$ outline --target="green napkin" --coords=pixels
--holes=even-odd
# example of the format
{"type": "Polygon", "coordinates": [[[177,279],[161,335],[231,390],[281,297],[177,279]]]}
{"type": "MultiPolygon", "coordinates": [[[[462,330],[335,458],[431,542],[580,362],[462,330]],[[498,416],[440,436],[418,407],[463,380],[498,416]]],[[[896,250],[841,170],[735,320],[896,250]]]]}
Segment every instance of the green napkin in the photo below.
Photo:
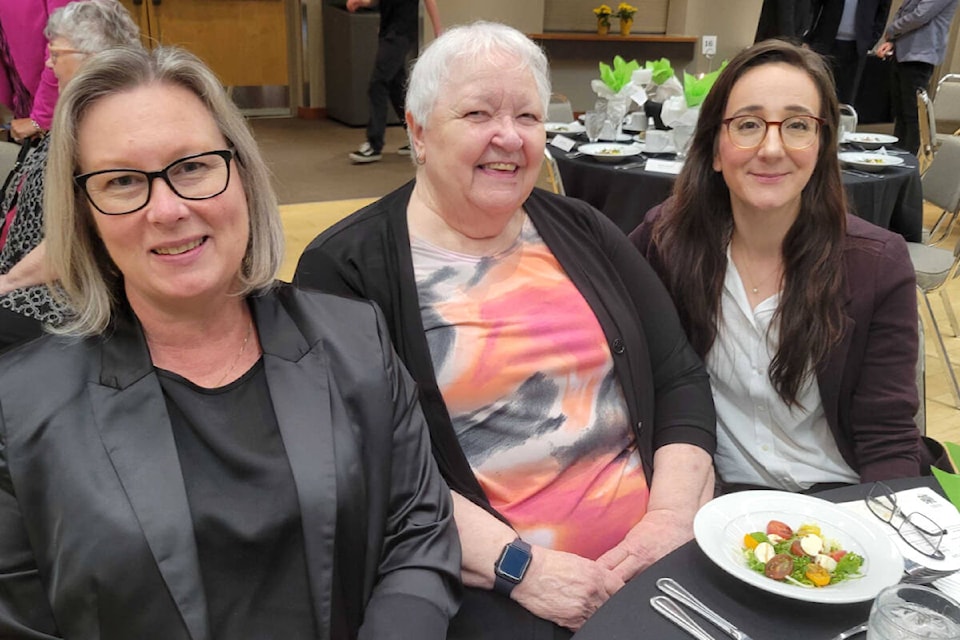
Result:
{"type": "MultiPolygon", "coordinates": [[[[936,467],[931,467],[931,471],[938,481],[947,497],[956,508],[960,509],[960,475],[943,471],[936,467]]],[[[944,445],[953,461],[955,466],[960,462],[960,445],[953,443],[945,442],[944,445]]]]}
{"type": "Polygon", "coordinates": [[[613,61],[614,65],[613,68],[603,62],[599,63],[600,76],[603,83],[615,93],[617,93],[626,85],[630,82],[634,71],[639,70],[640,66],[635,59],[627,63],[621,56],[617,55],[613,61]]]}
{"type": "Polygon", "coordinates": [[[717,70],[704,75],[702,78],[698,78],[684,71],[684,93],[687,106],[692,108],[700,105],[704,100],[707,94],[714,84],[720,73],[726,65],[728,61],[724,61],[717,70]]]}
{"type": "Polygon", "coordinates": [[[656,61],[646,61],[645,68],[652,70],[652,79],[657,85],[661,85],[675,75],[670,61],[664,57],[656,61]]]}

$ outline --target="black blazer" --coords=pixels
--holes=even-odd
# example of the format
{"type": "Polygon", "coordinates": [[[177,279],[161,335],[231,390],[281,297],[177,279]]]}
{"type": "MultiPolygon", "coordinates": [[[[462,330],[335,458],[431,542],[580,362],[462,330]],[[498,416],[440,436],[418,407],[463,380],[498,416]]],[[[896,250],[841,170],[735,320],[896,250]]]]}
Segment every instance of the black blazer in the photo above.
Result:
{"type": "Polygon", "coordinates": [[[764,0],[762,6],[755,38],[755,43],[770,38],[786,39],[798,44],[802,36],[806,30],[810,20],[810,0],[764,0]]]}
{"type": "MultiPolygon", "coordinates": [[[[9,352],[0,361],[0,639],[27,638],[202,640],[209,638],[206,603],[198,565],[193,525],[164,398],[139,324],[131,316],[106,335],[79,341],[47,336],[9,352]]],[[[315,617],[322,638],[331,638],[331,628],[349,630],[335,637],[389,638],[442,637],[458,603],[460,558],[449,495],[433,461],[415,386],[391,349],[382,315],[373,304],[283,287],[249,300],[263,349],[265,374],[300,501],[308,575],[315,617]],[[340,586],[342,606],[332,607],[332,590],[340,586]]]]}
{"type": "MultiPolygon", "coordinates": [[[[812,0],[812,10],[813,22],[804,39],[817,52],[826,55],[831,53],[842,16],[845,0],[812,0]]],[[[859,0],[855,16],[855,37],[859,54],[863,56],[877,43],[883,33],[892,0],[859,0]]]]}

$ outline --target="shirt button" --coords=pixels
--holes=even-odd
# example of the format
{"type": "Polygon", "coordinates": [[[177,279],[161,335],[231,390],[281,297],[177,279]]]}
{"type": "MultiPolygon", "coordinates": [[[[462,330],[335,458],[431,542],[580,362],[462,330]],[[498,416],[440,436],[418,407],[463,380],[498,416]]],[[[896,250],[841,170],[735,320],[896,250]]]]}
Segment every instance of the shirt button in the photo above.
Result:
{"type": "Polygon", "coordinates": [[[616,337],[612,344],[612,349],[615,354],[621,354],[625,352],[625,348],[622,339],[616,337]]]}
{"type": "Polygon", "coordinates": [[[764,445],[761,447],[764,452],[769,451],[769,447],[768,445],[764,445]]]}

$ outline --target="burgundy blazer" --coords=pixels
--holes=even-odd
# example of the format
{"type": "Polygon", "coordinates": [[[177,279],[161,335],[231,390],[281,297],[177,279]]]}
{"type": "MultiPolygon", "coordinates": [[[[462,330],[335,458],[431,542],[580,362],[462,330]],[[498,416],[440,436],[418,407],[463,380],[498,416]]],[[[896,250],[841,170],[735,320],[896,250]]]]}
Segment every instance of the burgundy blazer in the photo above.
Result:
{"type": "MultiPolygon", "coordinates": [[[[844,325],[842,338],[817,369],[817,379],[827,421],[845,461],[860,474],[861,482],[922,475],[933,461],[922,441],[914,420],[919,403],[916,382],[918,347],[918,324],[915,275],[904,238],[854,216],[848,214],[844,250],[844,325]]],[[[661,276],[665,275],[666,267],[651,237],[652,224],[668,204],[669,200],[650,211],[641,225],[629,237],[661,276]]]]}

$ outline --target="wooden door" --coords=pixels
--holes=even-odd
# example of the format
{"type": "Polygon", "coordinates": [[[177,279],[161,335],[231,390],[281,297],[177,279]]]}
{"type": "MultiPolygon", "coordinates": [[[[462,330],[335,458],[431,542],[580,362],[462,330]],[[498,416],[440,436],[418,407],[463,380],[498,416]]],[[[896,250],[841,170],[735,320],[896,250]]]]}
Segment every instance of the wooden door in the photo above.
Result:
{"type": "Polygon", "coordinates": [[[253,86],[288,85],[287,26],[284,0],[121,0],[138,22],[146,45],[176,45],[186,48],[205,61],[226,86],[236,87],[253,86]]]}

